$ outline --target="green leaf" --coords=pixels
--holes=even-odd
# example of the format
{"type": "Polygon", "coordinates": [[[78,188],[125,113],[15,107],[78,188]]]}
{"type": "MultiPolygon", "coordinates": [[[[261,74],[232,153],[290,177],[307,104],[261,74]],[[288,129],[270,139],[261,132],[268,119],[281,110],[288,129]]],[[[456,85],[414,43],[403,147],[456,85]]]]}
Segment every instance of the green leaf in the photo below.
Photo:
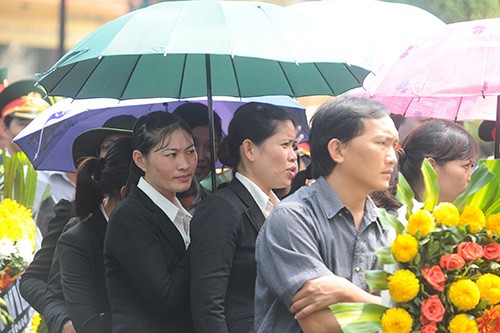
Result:
{"type": "Polygon", "coordinates": [[[376,208],[378,216],[382,226],[385,230],[390,230],[390,228],[394,229],[395,230],[397,234],[401,234],[404,230],[404,226],[394,215],[390,214],[383,208],[376,208]]]}
{"type": "Polygon", "coordinates": [[[372,332],[376,332],[381,329],[380,322],[381,317],[387,309],[387,307],[381,305],[366,303],[340,303],[330,306],[331,311],[333,312],[344,333],[357,333],[362,332],[367,333],[372,332]]]}
{"type": "Polygon", "coordinates": [[[467,203],[484,211],[485,208],[494,197],[498,189],[498,179],[494,180],[496,177],[489,169],[484,160],[479,162],[477,167],[471,176],[471,179],[466,189],[454,202],[454,203],[461,212],[467,203]]]}
{"type": "Polygon", "coordinates": [[[377,261],[379,265],[386,265],[395,264],[396,262],[392,254],[391,248],[389,247],[384,247],[377,249],[376,253],[377,257],[377,261]]]}
{"type": "Polygon", "coordinates": [[[407,206],[406,220],[407,219],[408,220],[410,215],[413,213],[413,200],[415,196],[413,191],[411,187],[405,178],[400,172],[398,175],[398,180],[396,198],[403,204],[407,206]]]}
{"type": "Polygon", "coordinates": [[[424,193],[423,197],[424,203],[423,209],[425,210],[432,211],[438,202],[439,196],[439,190],[438,177],[434,169],[431,164],[426,157],[423,161],[421,169],[423,175],[424,187],[424,193]]]}
{"type": "Polygon", "coordinates": [[[3,178],[4,182],[3,187],[3,197],[12,199],[25,206],[32,209],[36,193],[37,179],[37,173],[33,166],[24,153],[17,153],[9,157],[3,153],[3,170],[4,168],[3,178]]]}
{"type": "Polygon", "coordinates": [[[385,290],[387,289],[387,280],[389,275],[390,274],[383,270],[369,270],[365,272],[365,279],[369,287],[371,292],[385,290]]]}

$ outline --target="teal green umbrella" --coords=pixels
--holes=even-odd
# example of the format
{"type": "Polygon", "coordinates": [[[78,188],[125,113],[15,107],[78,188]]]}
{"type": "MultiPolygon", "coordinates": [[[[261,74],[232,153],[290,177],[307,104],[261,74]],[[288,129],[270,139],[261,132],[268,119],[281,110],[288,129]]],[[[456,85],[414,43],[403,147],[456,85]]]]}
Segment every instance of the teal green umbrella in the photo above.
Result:
{"type": "Polygon", "coordinates": [[[274,95],[285,95],[294,97],[313,95],[337,95],[360,85],[368,72],[361,68],[345,63],[346,56],[336,49],[333,39],[314,29],[312,22],[286,8],[267,3],[236,1],[175,1],[156,4],[124,15],[98,29],[79,43],[62,58],[47,72],[39,75],[39,81],[50,95],[78,98],[105,98],[128,99],[158,97],[176,98],[180,99],[207,95],[210,112],[212,96],[248,97],[274,95]]]}

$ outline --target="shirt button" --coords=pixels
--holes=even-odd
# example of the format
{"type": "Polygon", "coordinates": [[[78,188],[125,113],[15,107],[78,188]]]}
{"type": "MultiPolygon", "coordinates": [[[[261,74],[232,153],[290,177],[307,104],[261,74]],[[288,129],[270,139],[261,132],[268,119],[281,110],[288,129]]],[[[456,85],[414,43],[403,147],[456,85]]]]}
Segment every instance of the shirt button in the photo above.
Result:
{"type": "Polygon", "coordinates": [[[355,271],[358,272],[360,271],[360,267],[358,266],[359,267],[355,267],[355,271]]]}

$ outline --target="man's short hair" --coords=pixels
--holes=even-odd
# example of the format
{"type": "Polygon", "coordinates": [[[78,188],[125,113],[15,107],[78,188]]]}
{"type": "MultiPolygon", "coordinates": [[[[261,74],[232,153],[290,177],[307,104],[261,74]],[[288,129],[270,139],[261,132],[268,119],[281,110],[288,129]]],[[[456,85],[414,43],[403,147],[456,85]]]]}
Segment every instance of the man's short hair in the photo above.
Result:
{"type": "MultiPolygon", "coordinates": [[[[196,103],[186,102],[176,108],[173,112],[175,114],[184,120],[188,125],[192,129],[199,126],[209,126],[208,107],[201,103],[196,103]]],[[[218,142],[220,142],[223,136],[221,119],[219,115],[214,111],[214,123],[215,137],[218,142]]]]}
{"type": "Polygon", "coordinates": [[[328,150],[328,143],[335,138],[344,143],[348,142],[354,138],[364,133],[364,119],[378,119],[389,115],[388,109],[381,103],[365,98],[344,97],[323,104],[313,116],[309,141],[311,149],[311,157],[313,176],[327,176],[332,172],[336,165],[336,163],[331,157],[328,150]]]}

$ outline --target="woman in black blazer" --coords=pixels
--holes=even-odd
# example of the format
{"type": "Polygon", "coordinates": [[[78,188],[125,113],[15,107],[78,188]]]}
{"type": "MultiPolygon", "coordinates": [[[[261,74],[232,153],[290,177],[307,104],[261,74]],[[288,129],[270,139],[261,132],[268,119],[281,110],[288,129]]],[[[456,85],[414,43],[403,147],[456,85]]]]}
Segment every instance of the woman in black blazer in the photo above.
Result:
{"type": "Polygon", "coordinates": [[[188,221],[190,216],[177,199],[175,193],[186,191],[190,186],[196,168],[197,158],[192,135],[189,128],[178,116],[162,111],[150,113],[138,119],[134,129],[134,143],[133,160],[143,175],[127,197],[117,206],[110,218],[104,245],[104,251],[107,288],[111,306],[113,332],[149,332],[192,332],[189,296],[189,263],[186,249],[189,243],[188,221]]]}
{"type": "Polygon", "coordinates": [[[191,298],[193,321],[196,332],[252,332],[254,327],[254,293],[256,274],[255,243],[258,232],[273,205],[279,201],[271,189],[288,187],[297,170],[297,157],[293,149],[294,140],[296,136],[295,122],[288,112],[278,107],[261,103],[248,103],[237,110],[229,126],[228,134],[219,145],[218,157],[223,164],[233,167],[235,176],[229,185],[206,198],[201,204],[192,220],[190,253],[191,257],[191,298]]]}
{"type": "Polygon", "coordinates": [[[75,213],[81,221],[63,233],[59,238],[56,251],[59,255],[62,288],[71,320],[77,333],[106,333],[111,332],[111,317],[104,277],[103,243],[107,225],[107,218],[118,202],[123,198],[129,170],[132,159],[132,137],[127,137],[116,140],[104,158],[89,157],[81,163],[78,169],[75,199],[75,213]]]}

